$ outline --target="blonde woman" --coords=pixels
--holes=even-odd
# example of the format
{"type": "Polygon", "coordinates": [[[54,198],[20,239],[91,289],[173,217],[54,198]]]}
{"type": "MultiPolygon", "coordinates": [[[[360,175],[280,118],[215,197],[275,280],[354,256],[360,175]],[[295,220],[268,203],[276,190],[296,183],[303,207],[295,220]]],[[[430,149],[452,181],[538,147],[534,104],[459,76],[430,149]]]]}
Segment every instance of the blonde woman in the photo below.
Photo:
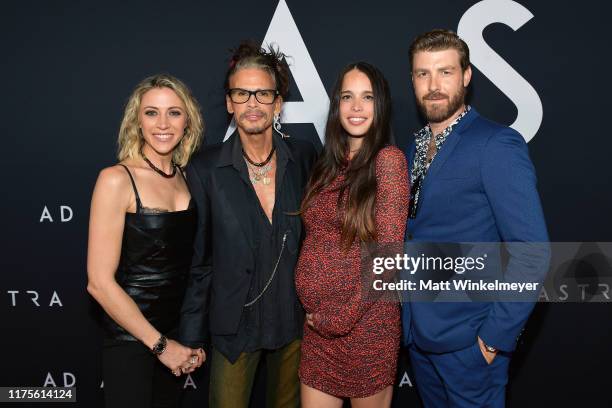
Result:
{"type": "Polygon", "coordinates": [[[203,122],[198,105],[188,88],[179,80],[169,75],[157,75],[145,79],[136,87],[128,101],[119,132],[118,164],[104,169],[100,173],[93,193],[90,216],[88,252],[88,291],[104,309],[103,375],[106,407],[177,407],[180,399],[180,386],[177,377],[200,366],[205,358],[203,350],[185,347],[172,339],[176,334],[181,306],[191,259],[196,227],[196,211],[182,169],[202,140],[203,122]]]}

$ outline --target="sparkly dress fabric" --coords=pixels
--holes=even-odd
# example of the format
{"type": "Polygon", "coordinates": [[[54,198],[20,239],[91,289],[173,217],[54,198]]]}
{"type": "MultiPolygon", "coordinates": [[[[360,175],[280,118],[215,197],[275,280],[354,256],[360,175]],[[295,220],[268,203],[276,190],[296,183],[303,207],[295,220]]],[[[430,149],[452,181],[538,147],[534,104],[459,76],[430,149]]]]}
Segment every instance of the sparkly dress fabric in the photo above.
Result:
{"type": "MultiPolygon", "coordinates": [[[[303,215],[306,234],[296,271],[296,287],[298,295],[307,313],[317,313],[314,329],[305,323],[299,374],[300,380],[303,384],[338,397],[362,398],[375,394],[395,382],[400,336],[400,312],[398,303],[383,299],[363,299],[360,266],[361,243],[356,239],[346,253],[341,247],[341,218],[337,210],[339,192],[337,188],[345,177],[341,173],[330,185],[323,189],[303,215]]],[[[396,147],[388,146],[380,150],[376,159],[376,176],[377,182],[375,216],[378,243],[403,243],[407,215],[409,186],[407,165],[404,154],[396,147]]]]}

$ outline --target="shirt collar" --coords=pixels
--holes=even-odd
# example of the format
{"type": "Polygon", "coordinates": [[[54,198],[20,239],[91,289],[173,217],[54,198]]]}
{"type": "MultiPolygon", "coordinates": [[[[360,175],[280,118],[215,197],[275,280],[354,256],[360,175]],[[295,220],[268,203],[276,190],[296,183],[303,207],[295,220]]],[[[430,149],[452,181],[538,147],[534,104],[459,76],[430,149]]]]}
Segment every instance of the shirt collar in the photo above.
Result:
{"type": "MultiPolygon", "coordinates": [[[[449,135],[452,131],[455,126],[464,118],[471,109],[471,105],[466,105],[465,108],[450,125],[446,127],[443,131],[436,135],[435,134],[436,138],[443,136],[449,135]]],[[[429,138],[432,134],[431,127],[429,123],[426,126],[415,133],[415,139],[429,138]]]]}
{"type": "MultiPolygon", "coordinates": [[[[222,150],[219,158],[218,165],[220,167],[231,165],[237,169],[240,169],[245,166],[242,151],[242,145],[238,130],[235,130],[234,132],[227,141],[223,143],[222,150]]],[[[273,130],[273,144],[276,148],[277,162],[290,160],[295,161],[292,153],[281,136],[277,134],[273,130]]]]}

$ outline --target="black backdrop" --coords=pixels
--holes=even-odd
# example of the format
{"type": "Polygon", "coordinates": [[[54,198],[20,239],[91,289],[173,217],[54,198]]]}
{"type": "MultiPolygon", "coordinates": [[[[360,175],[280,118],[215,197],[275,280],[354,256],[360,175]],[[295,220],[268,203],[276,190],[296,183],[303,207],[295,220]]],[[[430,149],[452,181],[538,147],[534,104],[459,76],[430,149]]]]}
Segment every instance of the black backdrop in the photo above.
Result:
{"type": "MultiPolygon", "coordinates": [[[[2,269],[0,277],[0,308],[2,327],[0,346],[0,386],[76,385],[78,402],[70,406],[98,407],[102,398],[97,324],[93,320],[91,301],[86,292],[86,241],[90,195],[99,169],[115,163],[116,136],[124,104],[133,86],[144,77],[157,72],[170,72],[188,83],[200,102],[207,125],[205,144],[221,141],[227,128],[222,86],[230,48],[246,37],[263,43],[267,33],[294,58],[291,102],[305,101],[284,115],[285,128],[293,137],[307,139],[320,146],[315,126],[299,115],[305,113],[319,120],[326,107],[321,89],[329,90],[339,70],[348,62],[363,59],[380,67],[391,84],[394,103],[394,129],[398,144],[405,147],[421,124],[414,107],[407,56],[409,42],[420,32],[437,27],[457,29],[464,14],[471,16],[459,30],[471,47],[484,52],[474,62],[471,102],[483,115],[509,125],[521,116],[534,164],[552,241],[611,241],[610,223],[609,154],[612,144],[605,123],[609,106],[609,36],[606,27],[611,7],[598,0],[544,2],[499,0],[471,1],[321,1],[275,0],[215,2],[154,0],[138,3],[20,1],[3,4],[0,11],[2,92],[0,107],[4,158],[2,162],[2,269]],[[479,36],[513,68],[495,66],[495,56],[478,41],[479,36]],[[529,83],[538,97],[512,97],[514,91],[527,93],[529,83]],[[504,19],[525,20],[512,29],[504,19]],[[276,10],[279,23],[269,29],[276,10]]],[[[607,370],[612,362],[611,303],[585,304],[538,304],[513,361],[508,406],[612,406],[607,370]]],[[[394,406],[417,406],[415,389],[403,356],[399,371],[394,406]]],[[[206,369],[186,380],[186,406],[205,406],[208,379],[206,369]]],[[[260,406],[262,391],[260,376],[252,406],[260,406]]]]}

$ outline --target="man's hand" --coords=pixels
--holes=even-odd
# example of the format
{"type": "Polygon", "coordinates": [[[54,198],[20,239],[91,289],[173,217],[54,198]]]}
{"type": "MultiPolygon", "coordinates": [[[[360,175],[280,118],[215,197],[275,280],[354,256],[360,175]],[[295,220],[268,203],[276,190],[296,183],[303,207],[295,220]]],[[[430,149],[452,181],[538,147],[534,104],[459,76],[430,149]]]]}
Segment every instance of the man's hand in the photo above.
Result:
{"type": "Polygon", "coordinates": [[[197,349],[192,349],[192,353],[189,360],[180,367],[181,372],[184,374],[189,374],[193,372],[203,364],[206,359],[206,354],[202,348],[197,349]]]}
{"type": "Polygon", "coordinates": [[[488,364],[491,364],[495,358],[497,354],[497,351],[493,352],[488,351],[485,347],[485,343],[483,341],[479,336],[478,339],[478,343],[481,351],[484,357],[488,364]]]}
{"type": "Polygon", "coordinates": [[[175,376],[179,376],[184,373],[190,373],[202,365],[206,357],[204,351],[201,349],[193,349],[184,346],[174,340],[168,339],[166,349],[162,354],[158,355],[158,359],[167,367],[168,367],[175,376]]]}

